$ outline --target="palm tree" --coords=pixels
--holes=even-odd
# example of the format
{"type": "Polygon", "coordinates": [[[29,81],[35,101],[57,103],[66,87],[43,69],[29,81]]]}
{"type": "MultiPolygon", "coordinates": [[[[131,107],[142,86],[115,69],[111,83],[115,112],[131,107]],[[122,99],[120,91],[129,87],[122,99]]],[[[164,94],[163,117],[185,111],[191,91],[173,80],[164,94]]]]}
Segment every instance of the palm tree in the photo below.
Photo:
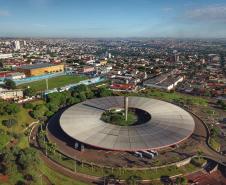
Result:
{"type": "Polygon", "coordinates": [[[141,180],[141,177],[134,175],[131,176],[126,180],[129,185],[137,185],[139,180],[141,180]]]}
{"type": "Polygon", "coordinates": [[[45,130],[41,130],[39,134],[39,135],[43,140],[45,144],[46,131],[45,130]]]}
{"type": "Polygon", "coordinates": [[[41,130],[39,134],[39,138],[40,136],[41,140],[42,138],[45,146],[45,151],[47,157],[47,143],[45,139],[46,135],[46,131],[45,130],[41,130]]]}
{"type": "Polygon", "coordinates": [[[56,143],[48,143],[48,150],[53,153],[54,153],[54,156],[57,149],[57,147],[56,143]]]}

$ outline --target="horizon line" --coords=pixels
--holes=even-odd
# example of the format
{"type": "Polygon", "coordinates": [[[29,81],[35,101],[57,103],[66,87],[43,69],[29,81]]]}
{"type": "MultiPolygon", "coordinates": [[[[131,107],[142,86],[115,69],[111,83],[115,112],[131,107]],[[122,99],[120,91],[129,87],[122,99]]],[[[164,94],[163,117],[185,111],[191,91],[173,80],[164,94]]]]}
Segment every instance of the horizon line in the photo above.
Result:
{"type": "Polygon", "coordinates": [[[0,36],[0,39],[201,39],[199,40],[208,39],[226,39],[226,37],[148,37],[138,36],[126,37],[122,36],[114,37],[82,37],[78,36],[72,37],[68,36],[53,36],[55,37],[47,36],[0,36]]]}

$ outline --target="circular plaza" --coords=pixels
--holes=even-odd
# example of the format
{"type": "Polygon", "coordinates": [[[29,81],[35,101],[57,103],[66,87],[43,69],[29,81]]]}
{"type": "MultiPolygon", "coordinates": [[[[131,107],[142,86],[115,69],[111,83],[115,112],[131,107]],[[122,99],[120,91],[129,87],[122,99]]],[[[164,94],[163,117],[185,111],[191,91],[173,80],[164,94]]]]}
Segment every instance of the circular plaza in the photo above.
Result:
{"type": "Polygon", "coordinates": [[[184,141],[191,136],[195,128],[195,122],[192,116],[188,112],[177,106],[163,101],[149,98],[139,97],[134,97],[132,96],[128,98],[128,109],[142,110],[143,114],[138,114],[138,120],[142,120],[144,114],[147,115],[148,119],[143,119],[143,123],[126,126],[115,125],[104,121],[100,118],[105,111],[113,109],[124,109],[124,97],[120,96],[109,97],[99,98],[88,100],[72,106],[64,111],[59,118],[59,124],[64,133],[76,142],[82,143],[86,146],[114,151],[130,151],[153,150],[157,150],[176,145],[184,141]]]}

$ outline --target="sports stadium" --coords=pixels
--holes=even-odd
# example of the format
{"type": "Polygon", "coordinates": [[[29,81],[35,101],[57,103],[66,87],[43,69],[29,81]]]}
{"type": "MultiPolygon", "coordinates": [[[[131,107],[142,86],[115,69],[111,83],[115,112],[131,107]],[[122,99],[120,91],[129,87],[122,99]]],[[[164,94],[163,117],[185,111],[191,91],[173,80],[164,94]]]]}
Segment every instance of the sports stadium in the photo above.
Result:
{"type": "Polygon", "coordinates": [[[203,124],[197,124],[198,119],[185,110],[176,105],[160,100],[142,97],[137,97],[131,96],[127,97],[119,96],[108,97],[90,99],[72,106],[63,110],[52,118],[47,126],[48,130],[48,139],[52,142],[56,143],[58,148],[63,154],[73,158],[91,163],[111,166],[144,167],[155,163],[155,159],[151,160],[149,158],[154,158],[152,154],[160,153],[156,161],[171,162],[177,162],[174,160],[181,160],[186,157],[191,156],[198,151],[192,146],[196,145],[198,147],[201,142],[202,134],[200,130],[206,130],[199,126],[203,124]],[[133,124],[127,125],[114,124],[110,122],[106,122],[102,118],[105,113],[112,110],[126,112],[122,115],[127,117],[128,112],[132,111],[136,117],[136,119],[133,124]],[[143,153],[148,159],[143,158],[139,160],[143,153]]]}

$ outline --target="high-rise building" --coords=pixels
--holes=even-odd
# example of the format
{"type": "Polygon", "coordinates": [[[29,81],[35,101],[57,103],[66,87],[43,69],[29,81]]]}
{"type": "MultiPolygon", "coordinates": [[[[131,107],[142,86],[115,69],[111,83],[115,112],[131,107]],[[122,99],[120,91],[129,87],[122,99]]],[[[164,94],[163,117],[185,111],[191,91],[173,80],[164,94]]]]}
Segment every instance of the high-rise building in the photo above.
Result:
{"type": "Polygon", "coordinates": [[[174,55],[175,59],[174,58],[175,62],[179,62],[179,57],[180,59],[179,54],[176,54],[174,55]]]}
{"type": "Polygon", "coordinates": [[[14,44],[15,50],[20,50],[20,41],[16,40],[15,42],[14,40],[14,44]]]}

